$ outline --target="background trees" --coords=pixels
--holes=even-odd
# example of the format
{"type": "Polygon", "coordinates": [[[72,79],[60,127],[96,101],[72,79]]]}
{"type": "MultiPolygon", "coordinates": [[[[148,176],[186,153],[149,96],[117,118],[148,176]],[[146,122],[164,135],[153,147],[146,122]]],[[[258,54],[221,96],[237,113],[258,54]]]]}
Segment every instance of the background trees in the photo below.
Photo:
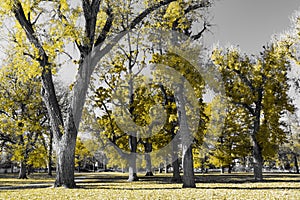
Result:
{"type": "Polygon", "coordinates": [[[243,108],[241,116],[245,115],[250,118],[249,133],[252,142],[254,165],[254,176],[256,180],[262,180],[263,157],[274,156],[278,148],[279,144],[283,142],[286,136],[284,131],[281,126],[281,118],[284,111],[293,111],[293,107],[287,94],[289,87],[288,83],[287,72],[290,68],[290,63],[287,57],[288,49],[278,43],[273,43],[265,48],[260,57],[254,58],[250,58],[247,56],[240,55],[236,49],[229,49],[225,52],[218,50],[214,50],[212,59],[219,68],[222,74],[226,90],[226,94],[229,98],[230,102],[243,108]]]}
{"type": "Polygon", "coordinates": [[[0,129],[0,140],[2,144],[2,149],[5,145],[5,151],[13,155],[11,159],[18,162],[20,166],[20,171],[19,178],[26,178],[26,168],[30,166],[39,167],[46,166],[46,158],[47,150],[43,143],[46,135],[48,135],[47,128],[47,117],[45,108],[39,93],[40,89],[40,83],[38,78],[22,79],[14,69],[7,67],[3,67],[0,72],[1,86],[0,84],[1,95],[0,116],[1,120],[0,129]]]}
{"type": "Polygon", "coordinates": [[[91,76],[97,63],[111,48],[112,44],[102,45],[109,35],[110,37],[117,36],[117,40],[125,34],[127,30],[133,29],[145,19],[145,18],[154,11],[161,8],[166,10],[166,6],[175,0],[167,0],[156,2],[148,2],[118,1],[82,0],[80,4],[73,1],[56,1],[52,2],[44,1],[23,1],[15,0],[9,2],[5,1],[1,2],[1,14],[4,18],[8,15],[13,16],[17,23],[11,27],[20,33],[16,38],[20,45],[19,52],[25,52],[24,49],[30,49],[28,59],[30,59],[40,67],[37,73],[41,76],[43,91],[42,95],[47,109],[56,146],[57,158],[57,175],[55,186],[64,186],[70,188],[75,187],[74,176],[74,157],[76,140],[79,124],[86,95],[91,76]],[[56,69],[56,61],[57,56],[66,53],[65,48],[69,42],[74,43],[80,55],[78,59],[73,55],[71,58],[77,61],[78,72],[71,93],[67,117],[64,120],[58,102],[53,81],[53,74],[56,69]],[[133,8],[142,5],[143,11],[138,11],[133,8]],[[101,50],[96,54],[90,54],[96,50],[101,50]]]}

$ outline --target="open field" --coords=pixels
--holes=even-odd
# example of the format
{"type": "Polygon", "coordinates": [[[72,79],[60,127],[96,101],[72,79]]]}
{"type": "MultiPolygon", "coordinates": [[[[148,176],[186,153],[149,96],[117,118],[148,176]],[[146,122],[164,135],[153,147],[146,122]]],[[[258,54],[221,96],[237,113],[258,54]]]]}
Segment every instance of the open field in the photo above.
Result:
{"type": "Polygon", "coordinates": [[[64,199],[157,199],[239,199],[300,199],[300,175],[290,174],[265,174],[265,182],[252,182],[252,174],[208,174],[204,175],[200,174],[196,174],[197,188],[193,189],[182,189],[180,184],[174,184],[170,183],[170,175],[160,174],[153,177],[144,177],[141,173],[139,182],[129,183],[126,180],[126,174],[118,173],[81,173],[76,175],[76,181],[79,188],[75,189],[52,188],[53,178],[49,178],[41,174],[35,174],[26,180],[19,180],[12,177],[12,175],[0,175],[0,199],[64,199]]]}

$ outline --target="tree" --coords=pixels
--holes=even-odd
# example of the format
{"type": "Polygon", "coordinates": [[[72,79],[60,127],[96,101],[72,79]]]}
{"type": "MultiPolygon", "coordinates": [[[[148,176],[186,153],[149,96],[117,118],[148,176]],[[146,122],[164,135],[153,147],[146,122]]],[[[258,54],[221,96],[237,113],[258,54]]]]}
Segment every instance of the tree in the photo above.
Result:
{"type": "Polygon", "coordinates": [[[264,159],[263,157],[274,156],[279,145],[284,141],[286,134],[281,126],[281,117],[284,110],[294,111],[287,93],[289,88],[287,74],[290,67],[290,63],[287,57],[290,45],[283,45],[279,42],[275,42],[265,47],[260,56],[252,59],[245,55],[240,55],[237,49],[228,49],[224,52],[218,49],[214,50],[212,57],[213,61],[219,68],[222,74],[226,90],[226,94],[229,98],[231,103],[241,107],[244,111],[246,115],[250,117],[251,121],[251,129],[249,133],[252,143],[254,164],[254,178],[259,181],[263,179],[262,170],[264,159]]]}
{"type": "Polygon", "coordinates": [[[86,146],[85,145],[80,138],[77,138],[76,144],[75,155],[75,166],[79,167],[78,168],[78,172],[80,172],[80,169],[85,167],[88,161],[88,157],[92,156],[91,155],[90,152],[86,146]]]}
{"type": "Polygon", "coordinates": [[[284,161],[283,157],[288,157],[289,154],[292,158],[287,160],[288,164],[293,163],[296,173],[300,174],[299,173],[299,164],[298,158],[300,155],[300,128],[299,121],[296,114],[293,114],[288,112],[286,116],[287,132],[287,138],[285,142],[280,147],[278,154],[279,154],[279,159],[284,161]]]}
{"type": "Polygon", "coordinates": [[[1,95],[0,116],[1,123],[0,128],[0,140],[7,145],[6,149],[13,155],[11,159],[20,163],[20,169],[19,178],[27,178],[26,173],[26,168],[31,165],[40,167],[45,165],[45,154],[48,152],[42,144],[44,137],[47,133],[47,114],[45,111],[45,107],[39,94],[40,84],[39,80],[36,78],[25,80],[18,76],[15,70],[8,67],[9,66],[4,66],[0,72],[1,85],[0,86],[1,95]]]}
{"type": "Polygon", "coordinates": [[[249,116],[245,115],[242,108],[233,104],[229,104],[227,110],[228,110],[227,115],[225,119],[224,125],[220,131],[222,132],[218,136],[217,142],[214,145],[214,150],[211,152],[212,154],[209,159],[210,163],[217,167],[221,167],[222,172],[224,173],[224,168],[228,166],[228,172],[230,173],[232,169],[234,160],[242,158],[249,154],[250,144],[250,138],[248,137],[250,126],[249,116]]]}
{"type": "Polygon", "coordinates": [[[83,107],[91,76],[97,63],[112,47],[115,43],[104,44],[108,37],[115,38],[115,42],[127,33],[126,31],[133,29],[155,10],[163,8],[175,0],[168,0],[156,1],[152,3],[145,1],[144,11],[138,11],[133,7],[140,2],[109,1],[93,0],[94,1],[82,0],[81,5],[73,1],[43,1],[13,0],[13,1],[1,1],[1,14],[4,18],[8,15],[13,16],[17,22],[12,28],[18,31],[17,40],[21,45],[18,47],[20,54],[26,53],[26,56],[39,66],[38,72],[41,77],[42,85],[42,96],[47,108],[57,152],[57,168],[55,186],[61,186],[72,188],[76,186],[74,179],[74,164],[75,148],[78,129],[83,107]],[[68,42],[72,42],[76,47],[81,57],[76,61],[78,68],[76,79],[70,95],[71,100],[69,105],[67,117],[64,120],[58,102],[53,81],[53,74],[56,68],[56,59],[58,55],[69,54],[64,50],[68,42]],[[84,22],[84,27],[81,26],[82,23],[77,23],[81,18],[84,22]],[[29,53],[23,49],[30,49],[29,53]],[[123,23],[126,18],[127,24],[123,23]]]}

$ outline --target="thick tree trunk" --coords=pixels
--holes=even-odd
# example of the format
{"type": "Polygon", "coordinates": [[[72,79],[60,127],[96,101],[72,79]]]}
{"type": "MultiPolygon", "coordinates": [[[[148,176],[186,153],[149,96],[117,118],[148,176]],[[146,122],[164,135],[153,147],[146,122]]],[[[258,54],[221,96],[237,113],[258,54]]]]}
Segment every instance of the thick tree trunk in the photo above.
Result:
{"type": "Polygon", "coordinates": [[[179,116],[179,123],[182,145],[182,156],[183,172],[183,188],[194,188],[196,187],[194,175],[193,159],[192,148],[192,134],[188,124],[185,106],[185,101],[183,93],[184,92],[180,90],[183,88],[179,86],[179,92],[175,95],[178,97],[177,102],[176,101],[178,107],[177,108],[179,116]]]}
{"type": "Polygon", "coordinates": [[[183,188],[194,188],[196,187],[195,182],[194,173],[193,160],[192,149],[191,145],[189,146],[183,146],[183,188]]]}
{"type": "Polygon", "coordinates": [[[175,183],[181,183],[182,181],[180,174],[179,164],[179,160],[177,156],[174,161],[173,159],[172,165],[173,169],[173,176],[171,181],[175,183]]]}
{"type": "Polygon", "coordinates": [[[149,153],[147,153],[145,154],[146,168],[146,172],[145,176],[153,176],[152,169],[151,158],[149,153]]]}
{"type": "Polygon", "coordinates": [[[131,135],[129,136],[129,140],[130,148],[131,152],[129,156],[129,174],[128,181],[132,182],[133,181],[138,181],[136,166],[136,158],[137,142],[137,138],[135,136],[131,135]]]}
{"type": "Polygon", "coordinates": [[[173,130],[172,137],[173,138],[172,140],[173,144],[172,142],[172,162],[173,172],[173,176],[171,181],[175,183],[181,183],[182,181],[180,174],[179,164],[178,151],[178,142],[176,136],[175,138],[175,134],[173,130]]]}
{"type": "MultiPolygon", "coordinates": [[[[57,142],[56,149],[57,162],[56,169],[56,176],[55,187],[59,187],[62,186],[66,188],[75,188],[76,186],[74,178],[75,165],[74,160],[75,162],[75,154],[76,138],[76,134],[71,134],[65,133],[62,138],[61,141],[57,142]]],[[[77,130],[73,130],[71,131],[75,131],[77,130]]]]}
{"type": "Polygon", "coordinates": [[[25,161],[21,161],[20,164],[20,169],[18,178],[21,179],[27,179],[26,170],[27,172],[26,168],[26,164],[25,161]]]}
{"type": "Polygon", "coordinates": [[[260,146],[255,136],[252,136],[253,148],[253,159],[254,175],[254,179],[257,181],[262,181],[263,179],[263,172],[262,174],[263,168],[263,160],[262,151],[260,146]]]}

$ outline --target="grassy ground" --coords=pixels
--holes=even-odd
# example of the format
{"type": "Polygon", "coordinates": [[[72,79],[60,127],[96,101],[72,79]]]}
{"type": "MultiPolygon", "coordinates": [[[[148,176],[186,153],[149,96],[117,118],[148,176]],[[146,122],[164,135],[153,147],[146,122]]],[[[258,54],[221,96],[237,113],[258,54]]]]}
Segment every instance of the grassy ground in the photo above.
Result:
{"type": "Polygon", "coordinates": [[[180,184],[170,184],[170,175],[155,175],[155,177],[145,177],[141,174],[141,181],[128,184],[126,174],[116,173],[81,173],[76,175],[76,181],[79,188],[77,189],[51,188],[54,179],[41,174],[35,174],[28,179],[24,180],[19,180],[14,178],[10,175],[0,175],[0,199],[57,199],[95,199],[129,199],[201,199],[239,199],[291,199],[300,200],[300,175],[286,174],[265,174],[265,181],[260,183],[252,181],[252,174],[226,174],[222,175],[218,174],[211,174],[205,175],[197,174],[196,178],[197,184],[197,188],[193,189],[182,189],[180,184]]]}

